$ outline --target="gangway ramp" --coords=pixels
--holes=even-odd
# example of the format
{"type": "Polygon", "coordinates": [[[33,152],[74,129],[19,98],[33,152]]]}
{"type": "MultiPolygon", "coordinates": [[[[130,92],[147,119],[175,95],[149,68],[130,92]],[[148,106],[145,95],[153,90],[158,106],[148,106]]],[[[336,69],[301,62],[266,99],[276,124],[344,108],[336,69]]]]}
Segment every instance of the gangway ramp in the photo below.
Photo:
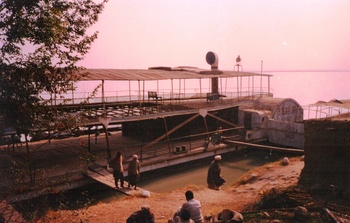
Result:
{"type": "Polygon", "coordinates": [[[134,191],[133,187],[127,188],[128,182],[124,180],[124,184],[125,188],[121,188],[120,182],[118,182],[118,188],[115,187],[115,184],[113,174],[108,172],[106,169],[99,165],[95,164],[94,164],[90,166],[89,166],[85,173],[88,177],[113,189],[130,196],[134,196],[138,195],[140,191],[146,191],[138,186],[136,191],[135,189],[134,191]]]}
{"type": "Polygon", "coordinates": [[[304,150],[300,149],[290,148],[281,147],[265,145],[258,144],[245,142],[233,140],[225,140],[226,143],[236,145],[241,145],[249,147],[251,147],[259,149],[266,149],[272,151],[286,152],[290,153],[294,153],[302,155],[304,154],[304,150]]]}

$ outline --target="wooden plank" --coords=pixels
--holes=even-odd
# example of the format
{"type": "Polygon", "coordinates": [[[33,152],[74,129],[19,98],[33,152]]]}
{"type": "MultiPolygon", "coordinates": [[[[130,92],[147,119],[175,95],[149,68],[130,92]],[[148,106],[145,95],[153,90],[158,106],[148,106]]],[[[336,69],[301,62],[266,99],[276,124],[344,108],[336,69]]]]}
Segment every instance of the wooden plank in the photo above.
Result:
{"type": "Polygon", "coordinates": [[[243,145],[260,149],[264,149],[278,151],[287,152],[291,152],[303,155],[304,154],[304,150],[300,149],[288,148],[272,146],[256,144],[252,143],[248,143],[239,141],[231,140],[225,140],[225,142],[239,145],[243,145]]]}
{"type": "Polygon", "coordinates": [[[115,184],[113,174],[108,172],[105,167],[103,167],[97,164],[93,164],[88,167],[88,169],[85,174],[89,177],[96,181],[101,183],[113,189],[121,192],[127,195],[136,196],[137,194],[141,195],[137,192],[140,191],[147,191],[137,186],[137,190],[134,190],[133,187],[129,188],[127,188],[128,182],[124,179],[124,184],[125,188],[121,188],[120,182],[118,182],[118,188],[115,187],[115,184]]]}
{"type": "MultiPolygon", "coordinates": [[[[124,187],[126,188],[121,188],[119,184],[119,188],[116,188],[115,186],[114,179],[111,173],[109,176],[104,176],[98,173],[88,170],[86,171],[86,175],[94,180],[103,184],[113,189],[130,196],[136,196],[138,193],[138,191],[142,191],[143,189],[138,187],[138,190],[133,190],[135,189],[124,187]]],[[[128,185],[128,182],[124,181],[124,185],[128,185]]]]}

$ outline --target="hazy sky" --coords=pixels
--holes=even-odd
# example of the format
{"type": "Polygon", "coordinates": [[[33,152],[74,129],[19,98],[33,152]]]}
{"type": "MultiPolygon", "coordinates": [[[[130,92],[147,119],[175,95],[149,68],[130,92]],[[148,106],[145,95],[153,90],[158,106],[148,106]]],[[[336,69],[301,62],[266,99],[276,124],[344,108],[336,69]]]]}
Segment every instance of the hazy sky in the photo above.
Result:
{"type": "Polygon", "coordinates": [[[210,68],[205,60],[205,56],[208,51],[214,51],[219,57],[219,69],[226,70],[233,70],[236,56],[241,55],[244,71],[260,71],[262,60],[264,70],[312,69],[341,70],[350,70],[350,0],[344,0],[253,0],[249,1],[239,0],[217,0],[213,1],[203,0],[143,0],[130,0],[126,1],[110,0],[106,5],[98,23],[92,28],[99,31],[99,36],[93,45],[85,60],[79,64],[89,68],[146,69],[152,66],[194,66],[202,68],[210,68]]]}

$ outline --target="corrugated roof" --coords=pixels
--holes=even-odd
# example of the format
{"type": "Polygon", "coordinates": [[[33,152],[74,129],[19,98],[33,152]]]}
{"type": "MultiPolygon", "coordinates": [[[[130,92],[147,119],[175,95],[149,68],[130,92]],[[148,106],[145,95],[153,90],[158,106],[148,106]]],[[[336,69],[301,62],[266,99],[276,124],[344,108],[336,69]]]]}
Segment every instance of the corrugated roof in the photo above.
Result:
{"type": "Polygon", "coordinates": [[[147,70],[135,69],[89,69],[82,71],[88,74],[81,80],[146,80],[156,80],[179,79],[197,79],[201,78],[224,77],[250,76],[273,76],[268,74],[260,74],[247,72],[225,71],[214,71],[196,68],[194,67],[177,67],[173,68],[167,67],[154,67],[147,70]]]}

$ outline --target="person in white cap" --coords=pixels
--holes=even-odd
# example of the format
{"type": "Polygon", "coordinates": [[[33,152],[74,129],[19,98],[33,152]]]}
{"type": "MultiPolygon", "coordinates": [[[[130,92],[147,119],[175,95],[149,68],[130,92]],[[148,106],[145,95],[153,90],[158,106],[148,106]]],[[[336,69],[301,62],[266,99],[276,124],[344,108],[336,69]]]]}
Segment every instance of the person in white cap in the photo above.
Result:
{"type": "Polygon", "coordinates": [[[222,185],[226,182],[223,178],[221,174],[221,168],[220,163],[222,158],[221,155],[217,155],[213,158],[215,159],[212,161],[208,170],[207,180],[208,188],[212,189],[219,190],[222,185]]]}
{"type": "Polygon", "coordinates": [[[140,171],[141,165],[136,154],[135,153],[132,157],[132,159],[129,164],[128,167],[128,177],[129,179],[128,188],[130,188],[130,186],[134,186],[134,189],[137,190],[137,183],[139,179],[140,175],[140,171]]]}

